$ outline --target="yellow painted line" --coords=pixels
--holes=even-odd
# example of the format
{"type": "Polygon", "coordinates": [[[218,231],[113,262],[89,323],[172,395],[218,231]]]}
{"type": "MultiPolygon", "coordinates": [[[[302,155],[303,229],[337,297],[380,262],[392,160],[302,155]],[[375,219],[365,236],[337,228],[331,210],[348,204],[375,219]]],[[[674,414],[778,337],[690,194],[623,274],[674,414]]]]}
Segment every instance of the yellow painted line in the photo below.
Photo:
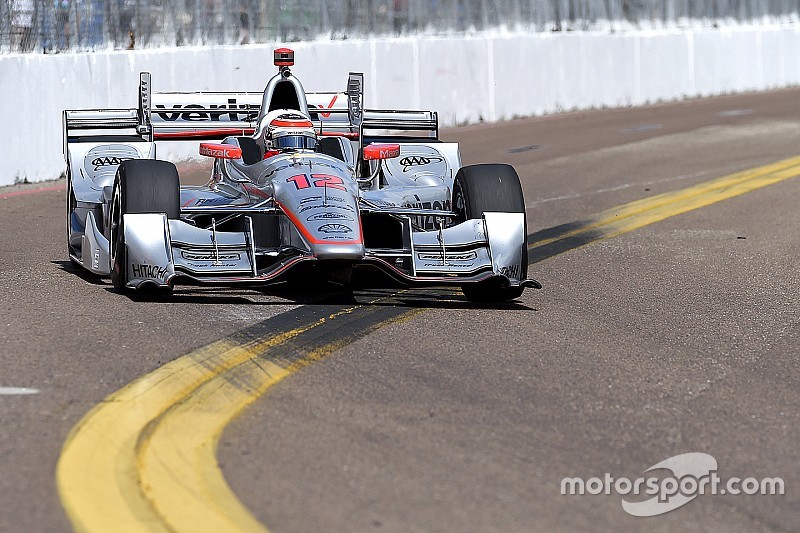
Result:
{"type": "MultiPolygon", "coordinates": [[[[249,512],[230,489],[216,460],[218,442],[223,430],[231,421],[275,384],[300,369],[307,366],[349,343],[349,339],[342,339],[325,345],[312,351],[302,358],[285,367],[277,365],[265,360],[266,354],[250,360],[227,373],[219,375],[199,387],[156,422],[156,426],[143,437],[138,456],[142,485],[149,500],[161,518],[174,530],[203,532],[236,531],[267,531],[249,512]]],[[[423,311],[415,308],[399,316],[371,325],[370,330],[410,319],[423,311]]]]}
{"type": "MultiPolygon", "coordinates": [[[[265,351],[325,322],[325,317],[317,322],[296,328],[275,337],[248,345],[238,345],[225,338],[171,362],[114,393],[90,411],[70,433],[63,447],[56,474],[58,488],[62,503],[76,531],[168,531],[143,493],[139,481],[136,453],[139,437],[148,425],[202,384],[251,358],[254,352],[265,351]]],[[[352,312],[355,308],[349,308],[336,315],[352,312]]]]}
{"type": "MultiPolygon", "coordinates": [[[[311,330],[364,307],[357,305],[269,338],[245,342],[223,339],[179,358],[124,387],[93,408],[71,431],[63,447],[56,474],[58,488],[62,503],[75,530],[80,532],[203,531],[264,531],[265,527],[258,523],[227,487],[215,459],[216,443],[225,425],[276,382],[350,341],[345,337],[281,365],[257,358],[281,348],[311,330]]],[[[368,324],[364,332],[380,327],[389,321],[368,324]]],[[[399,316],[409,318],[417,313],[415,309],[399,316]]]]}
{"type": "Polygon", "coordinates": [[[800,175],[800,157],[793,157],[779,162],[715,179],[676,191],[664,193],[629,203],[600,213],[590,218],[588,222],[557,235],[532,243],[528,246],[530,250],[572,237],[590,233],[596,234],[595,240],[608,238],[632,231],[656,222],[750,192],[800,175]]]}

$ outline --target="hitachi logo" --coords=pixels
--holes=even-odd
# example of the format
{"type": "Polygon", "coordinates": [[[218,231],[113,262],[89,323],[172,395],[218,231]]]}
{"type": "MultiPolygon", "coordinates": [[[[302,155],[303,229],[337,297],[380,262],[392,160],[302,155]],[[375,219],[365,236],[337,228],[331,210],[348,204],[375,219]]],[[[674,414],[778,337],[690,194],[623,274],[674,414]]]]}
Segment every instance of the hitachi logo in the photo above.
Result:
{"type": "Polygon", "coordinates": [[[133,278],[147,278],[151,279],[164,280],[168,274],[168,270],[166,266],[160,266],[144,264],[134,264],[131,266],[132,270],[133,278]]]}
{"type": "Polygon", "coordinates": [[[231,121],[251,121],[256,119],[258,115],[258,106],[254,106],[247,104],[239,104],[235,98],[229,98],[227,104],[218,105],[216,104],[210,104],[207,108],[201,105],[195,104],[179,105],[173,105],[169,113],[166,106],[157,104],[154,106],[156,110],[163,110],[154,112],[161,120],[173,122],[179,119],[183,121],[220,121],[224,122],[231,121]],[[188,111],[190,110],[203,110],[201,111],[188,111]],[[209,111],[217,109],[221,111],[209,111]]]}

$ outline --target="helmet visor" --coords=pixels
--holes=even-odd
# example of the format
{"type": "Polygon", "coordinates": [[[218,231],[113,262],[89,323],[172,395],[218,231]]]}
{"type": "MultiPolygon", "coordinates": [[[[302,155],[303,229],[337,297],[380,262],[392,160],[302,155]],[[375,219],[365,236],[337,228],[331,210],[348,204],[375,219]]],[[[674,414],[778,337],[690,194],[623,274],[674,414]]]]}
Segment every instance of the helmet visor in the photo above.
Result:
{"type": "Polygon", "coordinates": [[[286,149],[307,150],[314,150],[317,146],[317,139],[313,137],[304,135],[285,135],[275,138],[273,141],[273,147],[282,150],[286,149]]]}

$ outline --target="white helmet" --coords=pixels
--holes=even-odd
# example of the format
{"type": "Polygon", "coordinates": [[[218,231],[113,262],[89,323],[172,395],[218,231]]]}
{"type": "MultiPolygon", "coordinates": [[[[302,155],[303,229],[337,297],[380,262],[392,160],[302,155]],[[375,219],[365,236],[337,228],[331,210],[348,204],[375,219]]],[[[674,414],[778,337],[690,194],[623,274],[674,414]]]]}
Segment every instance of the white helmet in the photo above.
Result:
{"type": "Polygon", "coordinates": [[[293,110],[275,110],[265,115],[263,121],[266,126],[264,130],[264,142],[266,150],[284,151],[289,150],[297,151],[302,150],[317,150],[318,140],[311,120],[299,111],[293,110]]]}

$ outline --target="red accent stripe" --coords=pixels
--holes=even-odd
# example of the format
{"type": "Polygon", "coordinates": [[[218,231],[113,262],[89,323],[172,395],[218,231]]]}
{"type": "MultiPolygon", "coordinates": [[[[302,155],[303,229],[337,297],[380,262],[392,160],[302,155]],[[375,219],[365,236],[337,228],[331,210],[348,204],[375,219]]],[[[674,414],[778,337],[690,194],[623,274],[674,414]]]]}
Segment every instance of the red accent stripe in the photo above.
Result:
{"type": "Polygon", "coordinates": [[[184,132],[154,132],[154,139],[171,139],[175,140],[186,139],[203,139],[201,138],[212,139],[219,138],[231,135],[252,135],[256,129],[252,128],[238,129],[240,128],[222,128],[222,129],[190,131],[184,132]]]}
{"type": "Polygon", "coordinates": [[[310,121],[304,120],[292,121],[294,120],[287,120],[275,119],[270,122],[270,126],[283,127],[311,128],[313,125],[310,121]]]}
{"type": "Polygon", "coordinates": [[[276,199],[275,203],[301,232],[306,239],[313,244],[339,244],[343,245],[358,244],[363,244],[363,235],[358,240],[342,241],[328,241],[316,239],[298,218],[289,210],[278,201],[276,199]]]}
{"type": "Polygon", "coordinates": [[[266,193],[262,190],[257,187],[247,184],[243,184],[244,189],[250,194],[257,197],[264,199],[270,198],[270,195],[266,193]]]}
{"type": "Polygon", "coordinates": [[[17,191],[6,193],[0,193],[0,199],[5,199],[20,196],[25,196],[45,192],[49,192],[56,191],[65,190],[66,185],[57,185],[59,186],[40,187],[33,189],[29,189],[17,191]]]}

